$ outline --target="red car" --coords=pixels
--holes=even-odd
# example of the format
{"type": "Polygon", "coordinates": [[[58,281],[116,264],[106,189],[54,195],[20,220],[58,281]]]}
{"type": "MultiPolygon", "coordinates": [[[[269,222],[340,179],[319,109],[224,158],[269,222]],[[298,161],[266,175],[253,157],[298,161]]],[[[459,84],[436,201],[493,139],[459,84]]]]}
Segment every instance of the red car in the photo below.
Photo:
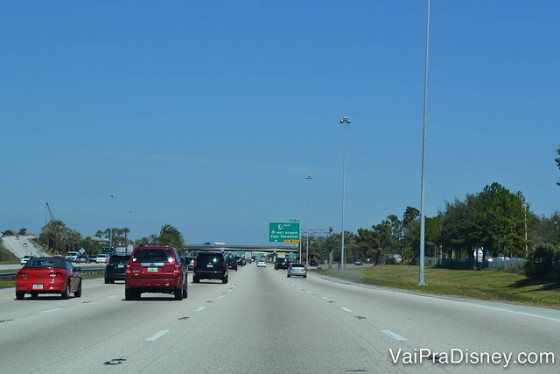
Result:
{"type": "Polygon", "coordinates": [[[142,293],[170,293],[174,295],[176,300],[182,300],[188,296],[187,269],[188,264],[181,257],[179,252],[176,248],[168,246],[142,246],[134,248],[126,269],[125,278],[125,300],[139,299],[142,293]]]}
{"type": "Polygon", "coordinates": [[[16,277],[16,296],[17,300],[23,300],[26,293],[30,293],[32,298],[37,298],[39,294],[50,293],[60,293],[63,299],[67,299],[72,292],[75,297],[81,297],[82,289],[82,278],[80,272],[80,268],[75,268],[68,260],[58,257],[39,257],[29,259],[22,269],[19,270],[16,277]]]}

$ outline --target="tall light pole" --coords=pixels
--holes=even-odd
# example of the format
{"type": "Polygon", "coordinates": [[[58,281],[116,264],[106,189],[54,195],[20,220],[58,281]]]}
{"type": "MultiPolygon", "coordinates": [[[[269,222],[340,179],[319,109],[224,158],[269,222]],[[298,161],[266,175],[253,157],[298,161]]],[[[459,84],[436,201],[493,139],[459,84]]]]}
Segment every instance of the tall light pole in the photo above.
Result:
{"type": "Polygon", "coordinates": [[[425,184],[426,146],[427,120],[428,87],[428,62],[430,22],[430,0],[427,0],[427,24],[426,35],[425,58],[424,96],[423,121],[423,132],[422,155],[421,191],[421,214],[420,218],[421,222],[420,239],[420,261],[419,280],[418,285],[425,285],[424,278],[424,264],[425,242],[425,184]]]}
{"type": "Polygon", "coordinates": [[[308,175],[305,179],[309,180],[308,181],[307,206],[307,224],[306,245],[306,266],[309,266],[309,218],[310,198],[310,181],[315,178],[310,175],[308,175]]]}
{"type": "Polygon", "coordinates": [[[345,263],[344,258],[345,230],[344,226],[345,208],[345,169],[346,151],[346,147],[347,127],[351,122],[349,118],[345,116],[340,120],[340,124],[342,124],[344,129],[344,135],[343,156],[342,179],[343,183],[342,188],[342,223],[341,246],[341,271],[344,271],[344,267],[345,263]]]}
{"type": "MultiPolygon", "coordinates": [[[[113,205],[111,202],[111,209],[110,226],[110,250],[112,251],[113,248],[112,245],[113,227],[112,229],[112,217],[113,205]]],[[[110,197],[113,201],[116,196],[116,195],[112,193],[109,197],[110,197]]]]}

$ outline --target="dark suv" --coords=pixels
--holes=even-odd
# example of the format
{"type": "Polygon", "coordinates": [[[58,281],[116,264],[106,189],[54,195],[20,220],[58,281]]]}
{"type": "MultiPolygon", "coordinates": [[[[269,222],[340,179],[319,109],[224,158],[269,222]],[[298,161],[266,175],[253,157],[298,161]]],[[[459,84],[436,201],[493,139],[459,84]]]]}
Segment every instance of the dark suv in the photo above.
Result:
{"type": "Polygon", "coordinates": [[[223,254],[219,252],[205,252],[203,253],[199,253],[194,263],[193,278],[193,283],[198,283],[202,279],[220,279],[224,284],[228,284],[228,266],[223,254]]]}
{"type": "Polygon", "coordinates": [[[105,269],[105,284],[114,283],[115,280],[125,280],[125,275],[128,262],[131,256],[130,254],[114,254],[110,256],[105,269]]]}
{"type": "Polygon", "coordinates": [[[135,248],[129,261],[126,269],[125,284],[125,299],[129,300],[141,297],[141,293],[170,293],[174,294],[176,300],[181,300],[188,297],[188,289],[187,276],[188,272],[186,264],[183,263],[179,252],[176,248],[168,246],[141,246],[135,248]]]}

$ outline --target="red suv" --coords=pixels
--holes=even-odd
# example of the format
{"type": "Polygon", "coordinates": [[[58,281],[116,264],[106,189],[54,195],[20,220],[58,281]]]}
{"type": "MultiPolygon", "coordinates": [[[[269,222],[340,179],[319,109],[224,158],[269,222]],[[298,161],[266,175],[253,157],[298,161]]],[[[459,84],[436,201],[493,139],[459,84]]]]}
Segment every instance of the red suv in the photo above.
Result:
{"type": "Polygon", "coordinates": [[[176,248],[168,246],[141,246],[135,248],[128,262],[125,277],[125,299],[130,300],[140,298],[141,293],[170,293],[174,294],[176,300],[181,300],[188,297],[187,264],[183,264],[179,251],[176,248]]]}

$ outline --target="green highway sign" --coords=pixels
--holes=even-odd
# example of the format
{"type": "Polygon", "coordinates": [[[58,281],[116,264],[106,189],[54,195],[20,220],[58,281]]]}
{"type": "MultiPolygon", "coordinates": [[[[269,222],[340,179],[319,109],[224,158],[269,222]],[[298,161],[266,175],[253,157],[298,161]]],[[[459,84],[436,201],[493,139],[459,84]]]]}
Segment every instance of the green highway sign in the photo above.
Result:
{"type": "Polygon", "coordinates": [[[269,242],[299,242],[300,238],[300,222],[270,222],[269,225],[269,242]]]}

